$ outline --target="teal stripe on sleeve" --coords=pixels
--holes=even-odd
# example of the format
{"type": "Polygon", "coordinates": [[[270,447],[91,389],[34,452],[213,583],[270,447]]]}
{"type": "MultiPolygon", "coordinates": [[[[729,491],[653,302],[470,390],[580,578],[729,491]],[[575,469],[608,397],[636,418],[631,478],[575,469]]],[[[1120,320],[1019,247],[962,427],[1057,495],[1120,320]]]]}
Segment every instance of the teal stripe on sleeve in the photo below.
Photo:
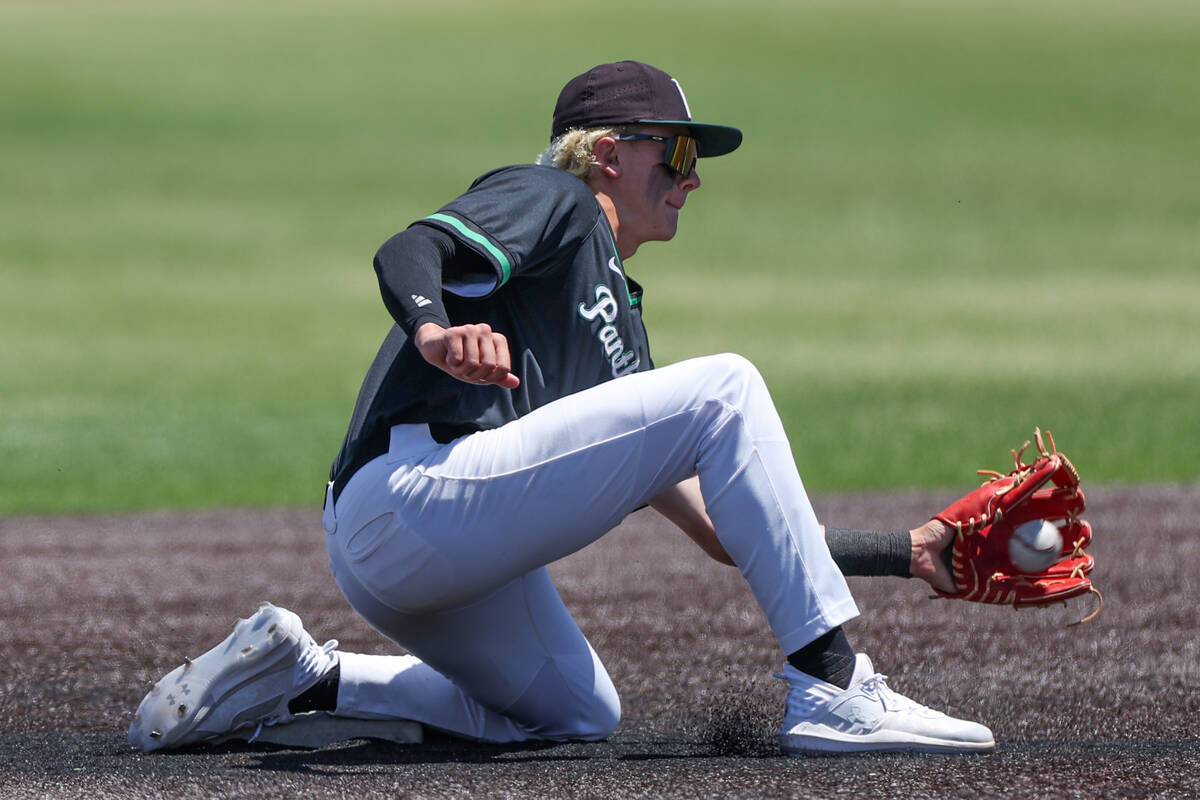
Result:
{"type": "Polygon", "coordinates": [[[501,269],[501,276],[500,285],[504,284],[510,279],[512,270],[511,263],[505,253],[490,240],[484,236],[470,229],[458,218],[446,214],[436,213],[426,218],[448,224],[466,238],[482,246],[496,261],[501,269]]]}

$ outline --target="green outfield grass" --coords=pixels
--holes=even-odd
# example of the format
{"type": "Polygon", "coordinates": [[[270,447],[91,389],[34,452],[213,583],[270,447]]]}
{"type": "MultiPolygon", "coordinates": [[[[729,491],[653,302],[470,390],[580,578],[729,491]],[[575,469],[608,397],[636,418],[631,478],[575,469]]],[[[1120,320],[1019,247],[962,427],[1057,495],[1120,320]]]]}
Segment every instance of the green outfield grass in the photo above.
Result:
{"type": "Polygon", "coordinates": [[[0,3],[0,513],[232,506],[317,505],[365,367],[388,324],[369,263],[376,246],[414,218],[433,211],[490,166],[531,160],[545,143],[554,98],[565,79],[601,61],[632,57],[655,62],[682,78],[696,117],[743,126],[747,143],[734,157],[700,163],[704,188],[690,199],[675,243],[647,245],[627,267],[647,287],[646,316],[659,364],[716,351],[743,352],[764,370],[786,422],[809,489],[821,491],[968,484],[975,467],[998,467],[1037,424],[1050,428],[1090,482],[1194,481],[1200,474],[1200,324],[1200,69],[1200,7],[1190,2],[950,3],[614,2],[602,16],[591,3],[448,3],[0,3]]]}

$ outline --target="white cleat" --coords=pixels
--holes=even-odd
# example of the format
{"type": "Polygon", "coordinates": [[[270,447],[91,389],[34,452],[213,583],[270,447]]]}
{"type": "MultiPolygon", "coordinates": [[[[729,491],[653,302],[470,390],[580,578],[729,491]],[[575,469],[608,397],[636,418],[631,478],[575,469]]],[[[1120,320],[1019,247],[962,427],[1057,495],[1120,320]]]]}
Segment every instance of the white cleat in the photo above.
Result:
{"type": "Polygon", "coordinates": [[[886,676],[875,673],[868,656],[859,653],[849,688],[845,690],[814,678],[788,665],[784,674],[791,687],[787,700],[785,718],[780,734],[780,746],[787,755],[826,754],[872,752],[962,753],[986,752],[995,748],[992,731],[978,723],[957,719],[919,704],[891,690],[886,684],[886,676]]]}
{"type": "Polygon", "coordinates": [[[241,728],[286,723],[292,719],[287,703],[313,685],[337,663],[335,640],[318,647],[294,613],[265,602],[249,620],[240,620],[226,639],[197,659],[187,659],[150,688],[137,710],[127,736],[130,744],[144,751],[167,749],[216,739],[241,728]]]}

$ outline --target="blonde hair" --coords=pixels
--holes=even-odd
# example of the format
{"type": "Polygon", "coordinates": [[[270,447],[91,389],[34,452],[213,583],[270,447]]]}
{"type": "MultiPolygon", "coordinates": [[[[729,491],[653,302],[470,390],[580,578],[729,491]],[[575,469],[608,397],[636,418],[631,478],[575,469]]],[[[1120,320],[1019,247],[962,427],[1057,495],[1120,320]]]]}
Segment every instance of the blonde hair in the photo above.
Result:
{"type": "Polygon", "coordinates": [[[595,159],[594,149],[597,141],[603,137],[621,135],[630,129],[626,126],[607,126],[591,128],[573,128],[553,139],[548,148],[539,155],[535,163],[539,165],[550,166],[564,170],[586,181],[591,175],[593,168],[598,165],[595,159]]]}

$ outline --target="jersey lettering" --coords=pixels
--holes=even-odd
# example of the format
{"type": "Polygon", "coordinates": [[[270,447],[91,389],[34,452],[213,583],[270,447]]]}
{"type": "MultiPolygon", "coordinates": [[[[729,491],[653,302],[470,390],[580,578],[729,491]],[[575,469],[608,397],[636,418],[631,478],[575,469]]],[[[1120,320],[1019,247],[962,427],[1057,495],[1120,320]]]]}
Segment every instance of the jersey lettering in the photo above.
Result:
{"type": "Polygon", "coordinates": [[[618,307],[611,290],[606,285],[600,284],[595,287],[596,304],[589,308],[582,303],[579,304],[579,313],[585,320],[594,321],[597,317],[601,317],[607,323],[611,324],[616,320],[618,307]]]}
{"type": "Polygon", "coordinates": [[[640,360],[633,351],[626,349],[625,344],[613,323],[617,320],[618,306],[611,289],[607,285],[599,284],[594,289],[595,303],[589,306],[581,302],[578,306],[579,316],[590,323],[600,318],[605,323],[595,334],[610,364],[613,377],[619,377],[636,372],[640,364],[640,360]]]}

